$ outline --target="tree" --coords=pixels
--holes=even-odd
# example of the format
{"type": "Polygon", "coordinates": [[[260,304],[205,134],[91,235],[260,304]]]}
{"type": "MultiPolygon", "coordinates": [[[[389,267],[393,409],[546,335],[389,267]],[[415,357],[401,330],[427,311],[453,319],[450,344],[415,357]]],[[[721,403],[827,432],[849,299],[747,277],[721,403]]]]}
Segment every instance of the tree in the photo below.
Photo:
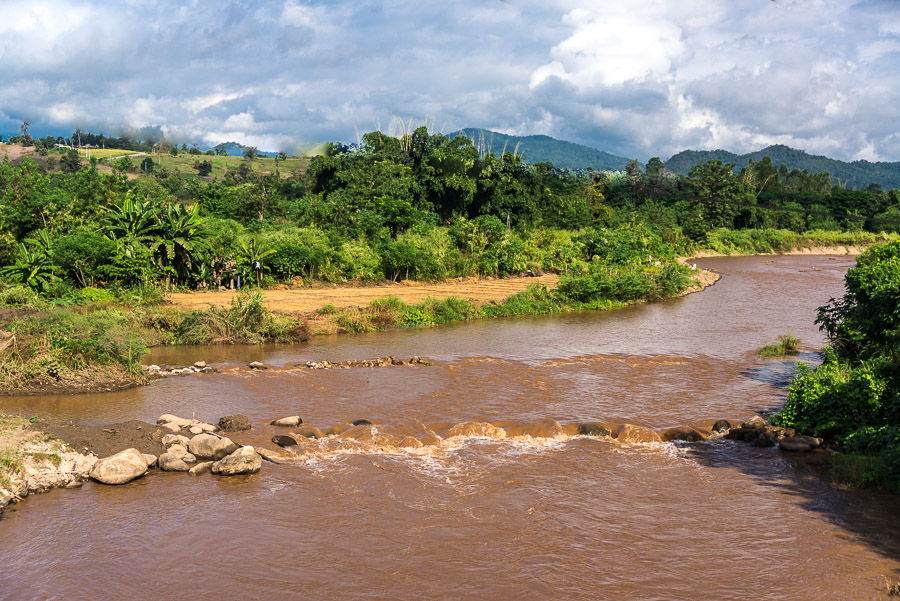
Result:
{"type": "Polygon", "coordinates": [[[204,160],[202,161],[194,161],[193,168],[198,171],[198,175],[202,177],[210,175],[212,171],[213,167],[212,163],[208,160],[204,160]]]}
{"type": "Polygon", "coordinates": [[[251,161],[257,158],[259,154],[259,150],[255,147],[245,146],[243,149],[243,157],[251,161]]]}
{"type": "Polygon", "coordinates": [[[141,162],[140,167],[141,171],[145,173],[151,173],[155,167],[154,163],[150,157],[147,157],[141,162]]]}
{"type": "Polygon", "coordinates": [[[645,171],[647,176],[653,177],[657,177],[662,176],[665,172],[665,166],[659,157],[654,157],[650,158],[647,164],[645,171]]]}

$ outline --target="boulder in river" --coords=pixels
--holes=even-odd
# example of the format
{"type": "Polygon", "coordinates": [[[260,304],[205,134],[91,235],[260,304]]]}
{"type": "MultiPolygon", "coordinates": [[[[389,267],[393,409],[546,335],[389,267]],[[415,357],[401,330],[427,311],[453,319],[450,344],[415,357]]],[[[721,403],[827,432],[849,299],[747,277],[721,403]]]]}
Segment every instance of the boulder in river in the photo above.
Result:
{"type": "Polygon", "coordinates": [[[611,436],[611,430],[605,425],[598,422],[587,422],[578,425],[578,434],[586,436],[611,436]]]}
{"type": "Polygon", "coordinates": [[[732,428],[732,423],[728,420],[724,419],[720,419],[715,422],[712,427],[712,430],[716,432],[721,432],[726,431],[732,428]]]}
{"type": "Polygon", "coordinates": [[[699,431],[686,426],[684,427],[677,427],[666,429],[660,433],[660,438],[664,441],[674,441],[697,442],[705,440],[707,436],[699,431]]]}
{"type": "Polygon", "coordinates": [[[236,444],[228,438],[211,434],[205,433],[196,436],[190,440],[188,449],[197,459],[204,460],[219,460],[232,453],[238,448],[236,444]]]}
{"type": "Polygon", "coordinates": [[[760,416],[757,415],[742,424],[742,428],[763,429],[767,424],[766,420],[760,416]]]}
{"type": "Polygon", "coordinates": [[[148,470],[148,461],[137,449],[130,448],[105,458],[99,459],[94,465],[90,473],[90,477],[102,483],[111,485],[124,484],[144,475],[148,470]]]}
{"type": "Polygon", "coordinates": [[[298,443],[297,439],[293,436],[289,434],[277,434],[272,437],[272,442],[277,445],[281,447],[285,447],[297,445],[298,443]]]}
{"type": "Polygon", "coordinates": [[[303,420],[298,416],[290,416],[282,418],[270,422],[270,425],[284,427],[295,427],[303,423],[303,420]]]}
{"type": "Polygon", "coordinates": [[[324,437],[324,433],[316,428],[305,426],[296,430],[296,431],[292,433],[296,436],[315,439],[322,438],[324,437]]]}
{"type": "Polygon", "coordinates": [[[250,420],[247,416],[240,414],[235,414],[222,417],[218,423],[218,428],[225,432],[236,432],[250,430],[251,426],[250,420]]]}
{"type": "Polygon", "coordinates": [[[252,446],[245,446],[238,449],[226,457],[214,463],[211,467],[211,471],[216,474],[223,475],[232,475],[249,474],[258,472],[261,467],[262,459],[252,446]]]}
{"type": "Polygon", "coordinates": [[[808,452],[812,450],[812,446],[805,438],[807,437],[786,437],[779,442],[779,449],[790,452],[808,452]]]}
{"type": "Polygon", "coordinates": [[[213,462],[202,462],[190,468],[188,474],[192,476],[198,476],[206,473],[210,471],[213,464],[213,462]]]}
{"type": "Polygon", "coordinates": [[[626,443],[640,443],[661,442],[659,435],[653,430],[647,427],[633,424],[624,424],[620,430],[616,438],[618,441],[626,443]]]}
{"type": "Polygon", "coordinates": [[[355,426],[368,425],[372,425],[372,422],[366,419],[357,419],[352,422],[352,425],[355,426]]]}
{"type": "Polygon", "coordinates": [[[264,364],[258,361],[254,361],[249,364],[249,368],[252,369],[261,370],[265,370],[269,368],[264,364]]]}

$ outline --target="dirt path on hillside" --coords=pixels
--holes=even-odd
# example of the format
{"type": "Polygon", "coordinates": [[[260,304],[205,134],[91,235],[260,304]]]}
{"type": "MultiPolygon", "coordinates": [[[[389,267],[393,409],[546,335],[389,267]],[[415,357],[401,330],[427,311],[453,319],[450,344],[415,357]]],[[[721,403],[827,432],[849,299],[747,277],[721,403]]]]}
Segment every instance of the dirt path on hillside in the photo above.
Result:
{"type": "MultiPolygon", "coordinates": [[[[280,313],[312,313],[329,303],[338,309],[366,306],[373,299],[394,295],[407,303],[419,302],[429,297],[439,299],[452,296],[479,301],[501,301],[535,283],[543,284],[552,289],[558,284],[558,276],[551,273],[537,277],[523,277],[496,279],[461,278],[439,283],[420,283],[416,282],[388,284],[366,287],[340,287],[300,288],[280,290],[269,289],[263,291],[264,302],[270,310],[280,313]]],[[[211,305],[218,306],[228,306],[237,293],[233,291],[178,293],[170,295],[169,300],[179,309],[204,309],[211,305]]]]}

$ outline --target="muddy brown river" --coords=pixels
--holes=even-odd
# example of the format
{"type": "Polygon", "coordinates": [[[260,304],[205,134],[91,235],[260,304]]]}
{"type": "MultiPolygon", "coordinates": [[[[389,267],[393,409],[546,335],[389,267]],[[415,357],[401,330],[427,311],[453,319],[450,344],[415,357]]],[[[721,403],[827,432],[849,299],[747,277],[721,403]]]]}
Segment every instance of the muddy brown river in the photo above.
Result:
{"type": "Polygon", "coordinates": [[[257,476],[224,478],[155,472],[122,488],[88,483],[81,489],[31,496],[0,520],[0,599],[484,599],[488,600],[605,599],[882,599],[885,578],[900,580],[900,504],[897,497],[837,489],[782,452],[721,440],[698,443],[634,443],[574,435],[571,425],[588,420],[650,427],[704,426],[719,418],[741,420],[778,406],[794,361],[762,361],[753,354],[760,345],[788,331],[800,336],[810,362],[824,340],[814,324],[815,308],[842,292],[842,277],[853,260],[843,257],[759,257],[698,260],[724,276],[712,289],[670,301],[612,311],[498,320],[355,336],[322,337],[300,346],[179,348],[156,350],[150,360],[173,365],[205,360],[230,372],[168,378],[141,389],[100,395],[0,398],[0,410],[49,414],[102,424],[134,418],[153,422],[164,412],[215,422],[225,414],[244,413],[255,429],[233,438],[277,452],[283,464],[265,463],[257,476]],[[273,446],[270,419],[296,414],[321,431],[333,427],[342,434],[283,449],[273,446]],[[361,359],[388,355],[429,357],[436,365],[318,370],[290,369],[293,362],[361,359]],[[254,359],[278,367],[269,371],[228,370],[254,359]],[[348,427],[362,417],[376,425],[348,427]]]}

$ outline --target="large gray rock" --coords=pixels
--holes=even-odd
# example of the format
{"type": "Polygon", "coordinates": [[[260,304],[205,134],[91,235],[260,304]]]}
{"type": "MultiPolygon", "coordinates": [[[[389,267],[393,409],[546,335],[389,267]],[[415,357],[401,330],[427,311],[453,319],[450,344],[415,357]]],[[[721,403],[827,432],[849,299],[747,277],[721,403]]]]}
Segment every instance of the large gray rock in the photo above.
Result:
{"type": "Polygon", "coordinates": [[[234,452],[238,447],[235,443],[228,438],[211,434],[205,433],[196,436],[192,438],[189,444],[189,450],[198,460],[219,460],[234,452]]]}
{"type": "Polygon", "coordinates": [[[191,468],[184,459],[188,454],[187,448],[179,444],[174,444],[164,454],[159,457],[158,462],[159,469],[163,471],[168,471],[183,472],[187,471],[191,468]]]}
{"type": "Polygon", "coordinates": [[[291,416],[279,419],[278,419],[271,422],[271,425],[275,426],[288,427],[295,427],[303,423],[302,419],[298,416],[291,416]]]}
{"type": "Polygon", "coordinates": [[[252,446],[244,446],[221,460],[216,462],[212,466],[211,471],[216,474],[223,475],[235,475],[256,473],[261,469],[262,459],[252,446]]]}
{"type": "Polygon", "coordinates": [[[137,449],[131,448],[97,461],[90,473],[90,477],[102,483],[111,485],[124,484],[144,475],[148,470],[147,460],[137,449]]]}

